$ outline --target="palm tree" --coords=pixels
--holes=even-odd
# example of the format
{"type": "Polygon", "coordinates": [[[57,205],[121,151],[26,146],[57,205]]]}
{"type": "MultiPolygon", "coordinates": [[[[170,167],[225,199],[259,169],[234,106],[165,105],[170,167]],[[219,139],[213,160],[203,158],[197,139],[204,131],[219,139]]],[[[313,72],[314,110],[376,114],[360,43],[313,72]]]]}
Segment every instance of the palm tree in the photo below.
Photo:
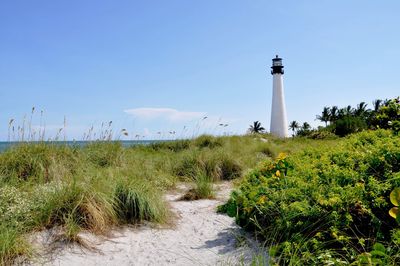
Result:
{"type": "Polygon", "coordinates": [[[262,127],[260,122],[259,121],[255,121],[254,120],[253,125],[250,125],[249,130],[252,133],[262,133],[265,129],[266,128],[262,127]]]}
{"type": "Polygon", "coordinates": [[[322,112],[321,115],[317,115],[316,118],[317,120],[321,120],[320,121],[325,123],[325,126],[327,126],[327,122],[331,121],[330,120],[330,108],[328,107],[324,107],[322,112]]]}
{"type": "Polygon", "coordinates": [[[310,123],[304,122],[302,126],[302,130],[305,131],[309,131],[311,129],[311,125],[309,124],[310,123]]]}
{"type": "Polygon", "coordinates": [[[366,106],[367,108],[367,104],[364,102],[362,102],[358,104],[356,110],[355,108],[354,114],[357,116],[363,116],[365,115],[367,111],[366,106]]]}
{"type": "Polygon", "coordinates": [[[297,132],[297,136],[308,136],[311,132],[311,125],[309,123],[305,122],[304,122],[300,128],[299,128],[297,132]]]}
{"type": "Polygon", "coordinates": [[[377,112],[380,108],[382,105],[382,101],[381,99],[377,99],[373,101],[374,111],[377,112]]]}
{"type": "Polygon", "coordinates": [[[291,123],[290,121],[289,128],[290,129],[291,129],[293,133],[292,132],[292,136],[295,136],[295,132],[298,128],[299,130],[299,123],[296,121],[292,121],[291,123]]]}
{"type": "Polygon", "coordinates": [[[345,108],[340,108],[338,111],[338,119],[342,119],[345,115],[346,113],[345,108]]]}
{"type": "Polygon", "coordinates": [[[338,107],[336,106],[332,106],[334,107],[330,108],[330,122],[335,122],[338,118],[338,107]]]}
{"type": "Polygon", "coordinates": [[[340,119],[346,116],[350,116],[354,114],[354,109],[350,106],[352,105],[348,105],[347,107],[342,108],[338,110],[338,118],[340,119]]]}
{"type": "Polygon", "coordinates": [[[348,115],[352,115],[354,113],[354,109],[350,106],[352,105],[348,105],[345,109],[345,114],[348,115]]]}

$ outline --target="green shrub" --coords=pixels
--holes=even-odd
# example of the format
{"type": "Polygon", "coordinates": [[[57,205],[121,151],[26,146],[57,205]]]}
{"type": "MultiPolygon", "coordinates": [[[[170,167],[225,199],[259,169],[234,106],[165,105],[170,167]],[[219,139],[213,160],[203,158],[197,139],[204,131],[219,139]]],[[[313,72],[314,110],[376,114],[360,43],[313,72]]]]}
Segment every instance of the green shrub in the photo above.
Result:
{"type": "Polygon", "coordinates": [[[108,196],[98,191],[94,191],[92,187],[82,184],[71,183],[73,184],[64,184],[52,189],[47,190],[46,198],[40,205],[36,204],[36,209],[32,210],[36,213],[36,223],[42,226],[51,227],[57,225],[66,225],[74,223],[81,228],[88,230],[94,233],[102,233],[106,232],[110,225],[116,222],[112,199],[108,196]]]}
{"type": "Polygon", "coordinates": [[[6,182],[13,180],[18,181],[41,181],[41,182],[53,180],[61,174],[66,175],[70,175],[75,172],[79,161],[79,152],[73,148],[42,143],[34,144],[25,143],[9,149],[5,152],[0,154],[0,181],[3,180],[6,182]]]}
{"type": "Polygon", "coordinates": [[[394,121],[390,121],[390,124],[391,128],[393,131],[395,135],[399,135],[400,133],[400,120],[396,120],[394,121]]]}
{"type": "Polygon", "coordinates": [[[212,179],[206,175],[202,174],[198,176],[197,177],[195,181],[196,183],[195,192],[199,199],[202,198],[212,198],[214,197],[214,193],[213,188],[212,179]]]}
{"type": "Polygon", "coordinates": [[[194,142],[195,146],[196,146],[200,148],[206,148],[206,147],[211,149],[213,148],[222,146],[222,143],[221,138],[214,137],[210,135],[202,135],[195,139],[194,142]]]}
{"type": "Polygon", "coordinates": [[[269,157],[274,158],[278,155],[277,148],[274,146],[270,144],[265,144],[267,143],[260,145],[259,149],[259,153],[260,152],[265,155],[269,157]]]}
{"type": "Polygon", "coordinates": [[[229,180],[237,178],[241,176],[242,168],[240,164],[234,159],[229,155],[223,152],[214,152],[210,154],[209,153],[203,154],[197,153],[185,154],[182,158],[176,165],[173,171],[178,176],[184,177],[188,177],[194,179],[197,175],[200,172],[216,180],[229,180]]]}
{"type": "Polygon", "coordinates": [[[349,116],[351,115],[338,119],[335,123],[335,128],[334,130],[335,134],[342,137],[353,133],[359,132],[365,129],[367,129],[367,125],[365,120],[363,118],[355,116],[349,116]]]}
{"type": "Polygon", "coordinates": [[[227,156],[224,156],[221,160],[219,164],[217,165],[218,169],[218,176],[215,178],[222,180],[230,180],[241,177],[242,168],[240,164],[235,160],[227,156]]]}
{"type": "Polygon", "coordinates": [[[177,152],[185,150],[189,148],[190,146],[190,140],[174,140],[176,141],[171,141],[155,142],[150,144],[150,148],[156,151],[163,150],[170,150],[174,152],[177,152]]]}
{"type": "Polygon", "coordinates": [[[319,140],[326,139],[336,139],[337,137],[336,135],[331,132],[330,132],[326,130],[319,130],[311,132],[309,136],[308,137],[312,139],[321,139],[319,140]]]}
{"type": "Polygon", "coordinates": [[[121,142],[102,142],[94,142],[88,145],[84,149],[84,153],[87,154],[88,160],[98,166],[103,167],[118,166],[121,162],[122,153],[123,151],[121,142]]]}
{"type": "Polygon", "coordinates": [[[172,170],[174,174],[180,177],[183,177],[194,178],[199,171],[199,168],[201,168],[201,164],[198,157],[199,155],[198,153],[194,153],[190,152],[192,153],[186,153],[179,159],[175,165],[174,165],[172,170]]]}
{"type": "Polygon", "coordinates": [[[0,155],[0,172],[6,182],[13,178],[17,179],[22,181],[34,178],[40,180],[44,180],[48,178],[47,174],[49,167],[51,163],[51,156],[50,151],[46,145],[28,145],[24,144],[8,150],[4,153],[0,155]]]}
{"type": "Polygon", "coordinates": [[[230,200],[219,209],[236,218],[238,224],[264,238],[274,251],[274,255],[281,265],[293,264],[294,259],[305,265],[322,263],[318,258],[327,258],[327,253],[333,260],[339,259],[351,262],[364,251],[371,251],[369,256],[373,256],[374,245],[379,242],[384,246],[392,262],[398,262],[394,255],[400,252],[399,245],[393,244],[393,232],[398,226],[394,219],[390,219],[388,212],[390,208],[389,194],[396,187],[400,186],[400,139],[387,131],[376,131],[374,132],[363,132],[337,143],[334,147],[329,146],[303,150],[293,154],[289,157],[279,156],[274,163],[265,162],[247,175],[238,188],[232,194],[230,200]]]}
{"type": "Polygon", "coordinates": [[[398,122],[399,120],[400,122],[400,98],[398,97],[393,99],[392,99],[385,102],[373,115],[370,120],[371,120],[370,123],[376,128],[382,128],[386,129],[391,128],[396,132],[398,132],[399,126],[400,126],[398,122]]]}

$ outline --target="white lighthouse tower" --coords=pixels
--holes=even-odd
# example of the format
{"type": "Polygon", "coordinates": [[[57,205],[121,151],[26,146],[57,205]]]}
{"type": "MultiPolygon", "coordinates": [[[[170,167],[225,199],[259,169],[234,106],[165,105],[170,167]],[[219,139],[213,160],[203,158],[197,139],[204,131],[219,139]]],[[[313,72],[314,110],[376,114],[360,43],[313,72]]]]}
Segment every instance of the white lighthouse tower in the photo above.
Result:
{"type": "Polygon", "coordinates": [[[285,102],[284,98],[283,79],[284,69],[283,71],[284,66],[282,64],[282,58],[279,58],[277,54],[275,58],[272,59],[272,67],[271,73],[273,76],[273,92],[272,101],[271,118],[270,131],[273,135],[284,138],[289,136],[288,131],[285,102]]]}

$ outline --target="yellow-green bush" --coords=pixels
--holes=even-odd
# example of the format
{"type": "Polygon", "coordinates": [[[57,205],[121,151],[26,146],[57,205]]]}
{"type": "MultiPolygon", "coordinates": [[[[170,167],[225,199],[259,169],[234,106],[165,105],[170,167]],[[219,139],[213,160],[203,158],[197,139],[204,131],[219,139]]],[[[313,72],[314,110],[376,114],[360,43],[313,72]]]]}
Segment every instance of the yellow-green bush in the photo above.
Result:
{"type": "Polygon", "coordinates": [[[388,263],[400,263],[400,248],[393,235],[398,225],[394,219],[390,219],[388,212],[390,205],[389,194],[396,187],[400,186],[400,138],[387,131],[377,131],[373,132],[363,132],[337,142],[335,146],[321,146],[317,148],[308,148],[292,154],[287,158],[281,155],[272,163],[267,161],[248,174],[237,189],[233,192],[229,201],[219,209],[235,217],[238,224],[254,232],[265,239],[270,247],[272,254],[280,265],[299,263],[303,265],[350,262],[370,256],[371,260],[378,261],[377,254],[383,250],[380,245],[383,245],[388,263]]]}

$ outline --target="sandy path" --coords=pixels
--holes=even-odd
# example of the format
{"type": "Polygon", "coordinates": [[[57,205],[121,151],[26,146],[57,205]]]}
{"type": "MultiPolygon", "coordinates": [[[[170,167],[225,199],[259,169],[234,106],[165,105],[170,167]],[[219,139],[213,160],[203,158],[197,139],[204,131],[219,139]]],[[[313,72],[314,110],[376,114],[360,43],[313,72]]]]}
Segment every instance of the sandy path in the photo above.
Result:
{"type": "Polygon", "coordinates": [[[165,229],[153,228],[149,226],[141,226],[137,228],[125,228],[113,233],[113,237],[102,239],[89,235],[83,235],[95,245],[97,251],[88,251],[76,246],[63,247],[51,256],[47,255],[32,264],[39,265],[104,265],[227,265],[246,264],[256,251],[254,247],[250,248],[249,241],[243,241],[243,233],[230,217],[216,213],[216,207],[228,197],[231,188],[229,183],[224,183],[217,185],[217,200],[177,201],[181,194],[177,192],[165,195],[177,216],[174,227],[165,229]]]}

